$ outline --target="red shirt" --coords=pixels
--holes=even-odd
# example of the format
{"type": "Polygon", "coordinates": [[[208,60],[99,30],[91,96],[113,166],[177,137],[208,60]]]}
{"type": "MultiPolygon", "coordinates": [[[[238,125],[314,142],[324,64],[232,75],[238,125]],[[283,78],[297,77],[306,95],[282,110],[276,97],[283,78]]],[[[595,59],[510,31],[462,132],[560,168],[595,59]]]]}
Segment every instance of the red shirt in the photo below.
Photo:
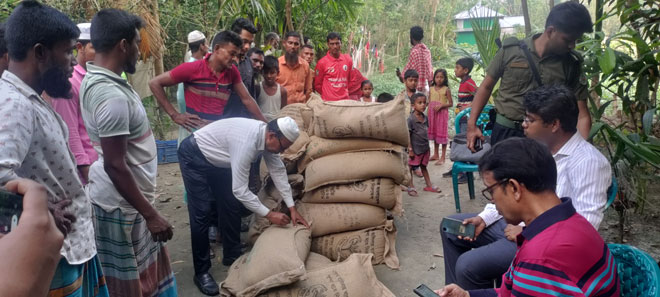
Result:
{"type": "Polygon", "coordinates": [[[233,84],[242,82],[240,74],[236,66],[232,64],[232,68],[223,71],[217,75],[211,69],[208,64],[209,53],[205,58],[197,61],[182,64],[170,71],[170,76],[175,83],[184,83],[184,94],[186,106],[186,112],[198,115],[200,118],[208,120],[217,120],[222,116],[223,112],[233,88],[233,84]]]}
{"type": "Polygon", "coordinates": [[[348,84],[350,80],[350,74],[353,67],[352,59],[347,54],[340,54],[339,58],[334,58],[329,53],[319,61],[316,66],[316,75],[314,79],[314,85],[315,89],[321,96],[324,101],[334,101],[346,99],[349,99],[348,84]]]}
{"type": "Polygon", "coordinates": [[[417,90],[421,92],[425,91],[425,88],[433,78],[432,61],[430,50],[423,43],[419,43],[414,46],[411,49],[408,62],[403,70],[402,75],[409,69],[413,69],[417,71],[419,76],[417,90]]]}
{"type": "Polygon", "coordinates": [[[348,86],[349,97],[354,100],[359,100],[359,99],[362,95],[361,86],[362,82],[366,79],[357,68],[353,68],[351,71],[348,86]]]}
{"type": "Polygon", "coordinates": [[[459,86],[458,95],[458,99],[459,103],[472,102],[477,89],[475,82],[472,80],[470,76],[466,76],[461,81],[459,86]]]}

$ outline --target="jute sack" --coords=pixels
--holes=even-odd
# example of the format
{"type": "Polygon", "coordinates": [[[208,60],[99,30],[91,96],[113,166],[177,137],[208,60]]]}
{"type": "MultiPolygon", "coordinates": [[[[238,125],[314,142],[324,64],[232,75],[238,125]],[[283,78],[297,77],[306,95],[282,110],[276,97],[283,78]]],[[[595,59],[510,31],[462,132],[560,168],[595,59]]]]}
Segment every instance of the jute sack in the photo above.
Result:
{"type": "Polygon", "coordinates": [[[299,212],[311,226],[313,238],[329,234],[358,230],[383,225],[386,221],[386,214],[384,209],[376,206],[356,203],[346,203],[320,204],[300,202],[296,204],[296,208],[299,212]]]}
{"type": "Polygon", "coordinates": [[[253,297],[271,288],[288,285],[304,278],[306,273],[304,263],[309,253],[310,245],[310,231],[303,226],[294,227],[288,226],[284,227],[270,226],[258,239],[251,251],[238,258],[229,269],[227,278],[221,284],[221,296],[253,297]]]}
{"type": "Polygon", "coordinates": [[[326,101],[311,100],[308,104],[313,110],[313,135],[325,138],[367,138],[391,141],[407,147],[410,141],[405,112],[404,100],[400,99],[384,103],[364,103],[353,100],[343,100],[330,102],[326,101]]]}
{"type": "MultiPolygon", "coordinates": [[[[252,245],[254,245],[257,239],[266,229],[273,224],[266,218],[255,214],[252,216],[247,234],[247,242],[252,245]]],[[[281,200],[272,197],[267,195],[263,189],[258,195],[259,199],[269,210],[273,211],[282,212],[283,208],[281,200]]]]}
{"type": "MultiPolygon", "coordinates": [[[[292,194],[293,199],[300,199],[302,196],[304,188],[304,177],[299,174],[288,174],[288,182],[291,188],[292,194]]],[[[269,179],[264,189],[267,196],[271,197],[282,202],[283,198],[271,179],[269,179]]]]}
{"type": "Polygon", "coordinates": [[[370,253],[374,255],[371,263],[375,265],[384,263],[389,267],[393,269],[399,269],[400,267],[395,247],[396,229],[392,220],[388,220],[385,225],[356,231],[326,235],[321,237],[313,238],[312,242],[311,251],[327,257],[333,261],[341,261],[356,253],[370,253]]]}
{"type": "Polygon", "coordinates": [[[399,185],[389,178],[376,178],[353,183],[323,186],[309,192],[304,193],[302,201],[312,203],[338,203],[347,202],[368,204],[391,210],[394,215],[402,215],[402,193],[399,185]]]}
{"type": "MultiPolygon", "coordinates": [[[[280,118],[288,116],[292,118],[296,122],[298,126],[301,131],[307,131],[309,126],[305,125],[305,117],[310,117],[311,108],[309,108],[306,104],[302,103],[295,103],[293,104],[289,104],[282,108],[279,112],[276,118],[280,118]],[[305,116],[302,115],[305,114],[305,116]]],[[[311,118],[307,118],[307,123],[311,122],[311,118]]]]}
{"type": "Polygon", "coordinates": [[[307,133],[301,130],[299,136],[293,144],[282,153],[281,152],[280,156],[287,169],[287,173],[298,173],[297,161],[302,158],[309,143],[310,139],[307,133]]]}
{"type": "Polygon", "coordinates": [[[328,266],[332,264],[333,263],[331,260],[324,256],[320,254],[312,252],[310,252],[305,263],[305,267],[307,272],[308,272],[320,269],[328,266]]]}
{"type": "Polygon", "coordinates": [[[369,152],[359,152],[335,154],[322,157],[311,162],[307,167],[305,171],[305,191],[308,192],[325,185],[334,184],[343,184],[365,180],[380,177],[384,177],[393,179],[395,183],[400,184],[405,180],[407,175],[409,175],[407,166],[403,166],[401,154],[397,153],[380,151],[373,151],[369,152]]]}
{"type": "Polygon", "coordinates": [[[324,268],[308,272],[306,279],[285,287],[274,289],[265,293],[260,296],[271,297],[341,296],[344,297],[394,297],[395,295],[382,283],[377,278],[371,264],[371,254],[353,254],[346,261],[336,264],[331,264],[324,268]]]}
{"type": "Polygon", "coordinates": [[[402,146],[388,141],[362,138],[333,139],[321,138],[317,136],[309,136],[310,140],[306,147],[303,157],[298,162],[298,172],[303,172],[304,170],[310,162],[321,157],[333,154],[347,152],[372,151],[392,151],[400,153],[403,151],[402,146]]]}

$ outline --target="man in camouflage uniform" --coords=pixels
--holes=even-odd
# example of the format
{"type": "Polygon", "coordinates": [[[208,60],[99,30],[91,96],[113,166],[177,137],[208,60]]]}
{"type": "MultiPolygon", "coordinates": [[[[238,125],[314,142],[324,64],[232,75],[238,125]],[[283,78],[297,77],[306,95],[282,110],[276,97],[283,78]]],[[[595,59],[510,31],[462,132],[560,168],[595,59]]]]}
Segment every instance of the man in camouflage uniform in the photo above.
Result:
{"type": "Polygon", "coordinates": [[[495,101],[497,114],[491,137],[491,145],[507,138],[517,136],[524,137],[522,126],[525,115],[522,103],[524,94],[540,86],[539,80],[545,85],[563,84],[576,93],[579,112],[577,128],[581,135],[586,138],[591,128],[591,120],[587,105],[587,81],[581,70],[582,56],[574,50],[576,42],[584,33],[592,32],[593,25],[588,10],[581,4],[574,2],[565,2],[554,7],[547,18],[544,32],[520,41],[515,38],[508,38],[503,41],[501,49],[497,53],[488,67],[486,76],[478,89],[472,104],[471,116],[468,121],[468,147],[473,151],[476,138],[484,139],[481,131],[476,125],[476,120],[487,102],[497,81],[501,79],[500,86],[495,101]],[[533,72],[537,69],[538,76],[533,72]],[[529,55],[524,52],[527,48],[529,55]],[[532,64],[528,63],[531,58],[532,64]]]}

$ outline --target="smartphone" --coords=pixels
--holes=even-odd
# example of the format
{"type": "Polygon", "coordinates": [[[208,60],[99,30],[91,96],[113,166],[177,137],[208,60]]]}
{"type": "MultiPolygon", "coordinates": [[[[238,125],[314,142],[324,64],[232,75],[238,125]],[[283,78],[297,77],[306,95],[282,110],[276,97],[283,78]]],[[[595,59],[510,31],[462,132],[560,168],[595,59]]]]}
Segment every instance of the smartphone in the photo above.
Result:
{"type": "Polygon", "coordinates": [[[475,232],[475,225],[471,224],[463,224],[464,221],[450,218],[443,218],[441,224],[441,228],[443,232],[460,236],[465,237],[474,238],[475,232]]]}
{"type": "Polygon", "coordinates": [[[20,218],[22,212],[23,198],[21,195],[4,190],[0,188],[0,233],[6,234],[15,229],[17,225],[20,218]]]}
{"type": "Polygon", "coordinates": [[[475,141],[474,148],[476,153],[477,152],[478,152],[482,150],[483,148],[483,144],[481,139],[479,138],[478,137],[475,141]]]}
{"type": "Polygon", "coordinates": [[[414,288],[414,293],[421,297],[437,297],[438,295],[432,290],[425,285],[424,284],[420,284],[415,290],[414,288]]]}

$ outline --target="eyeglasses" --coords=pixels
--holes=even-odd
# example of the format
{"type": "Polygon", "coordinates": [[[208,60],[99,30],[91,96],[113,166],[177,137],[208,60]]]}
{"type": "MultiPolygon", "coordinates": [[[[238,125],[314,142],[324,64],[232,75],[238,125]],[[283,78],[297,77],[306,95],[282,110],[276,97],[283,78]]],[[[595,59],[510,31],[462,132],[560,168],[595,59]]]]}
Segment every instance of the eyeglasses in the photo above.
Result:
{"type": "Polygon", "coordinates": [[[509,182],[510,179],[507,178],[507,179],[502,180],[482,190],[482,194],[485,199],[491,202],[493,201],[493,192],[495,187],[503,184],[509,182]]]}

